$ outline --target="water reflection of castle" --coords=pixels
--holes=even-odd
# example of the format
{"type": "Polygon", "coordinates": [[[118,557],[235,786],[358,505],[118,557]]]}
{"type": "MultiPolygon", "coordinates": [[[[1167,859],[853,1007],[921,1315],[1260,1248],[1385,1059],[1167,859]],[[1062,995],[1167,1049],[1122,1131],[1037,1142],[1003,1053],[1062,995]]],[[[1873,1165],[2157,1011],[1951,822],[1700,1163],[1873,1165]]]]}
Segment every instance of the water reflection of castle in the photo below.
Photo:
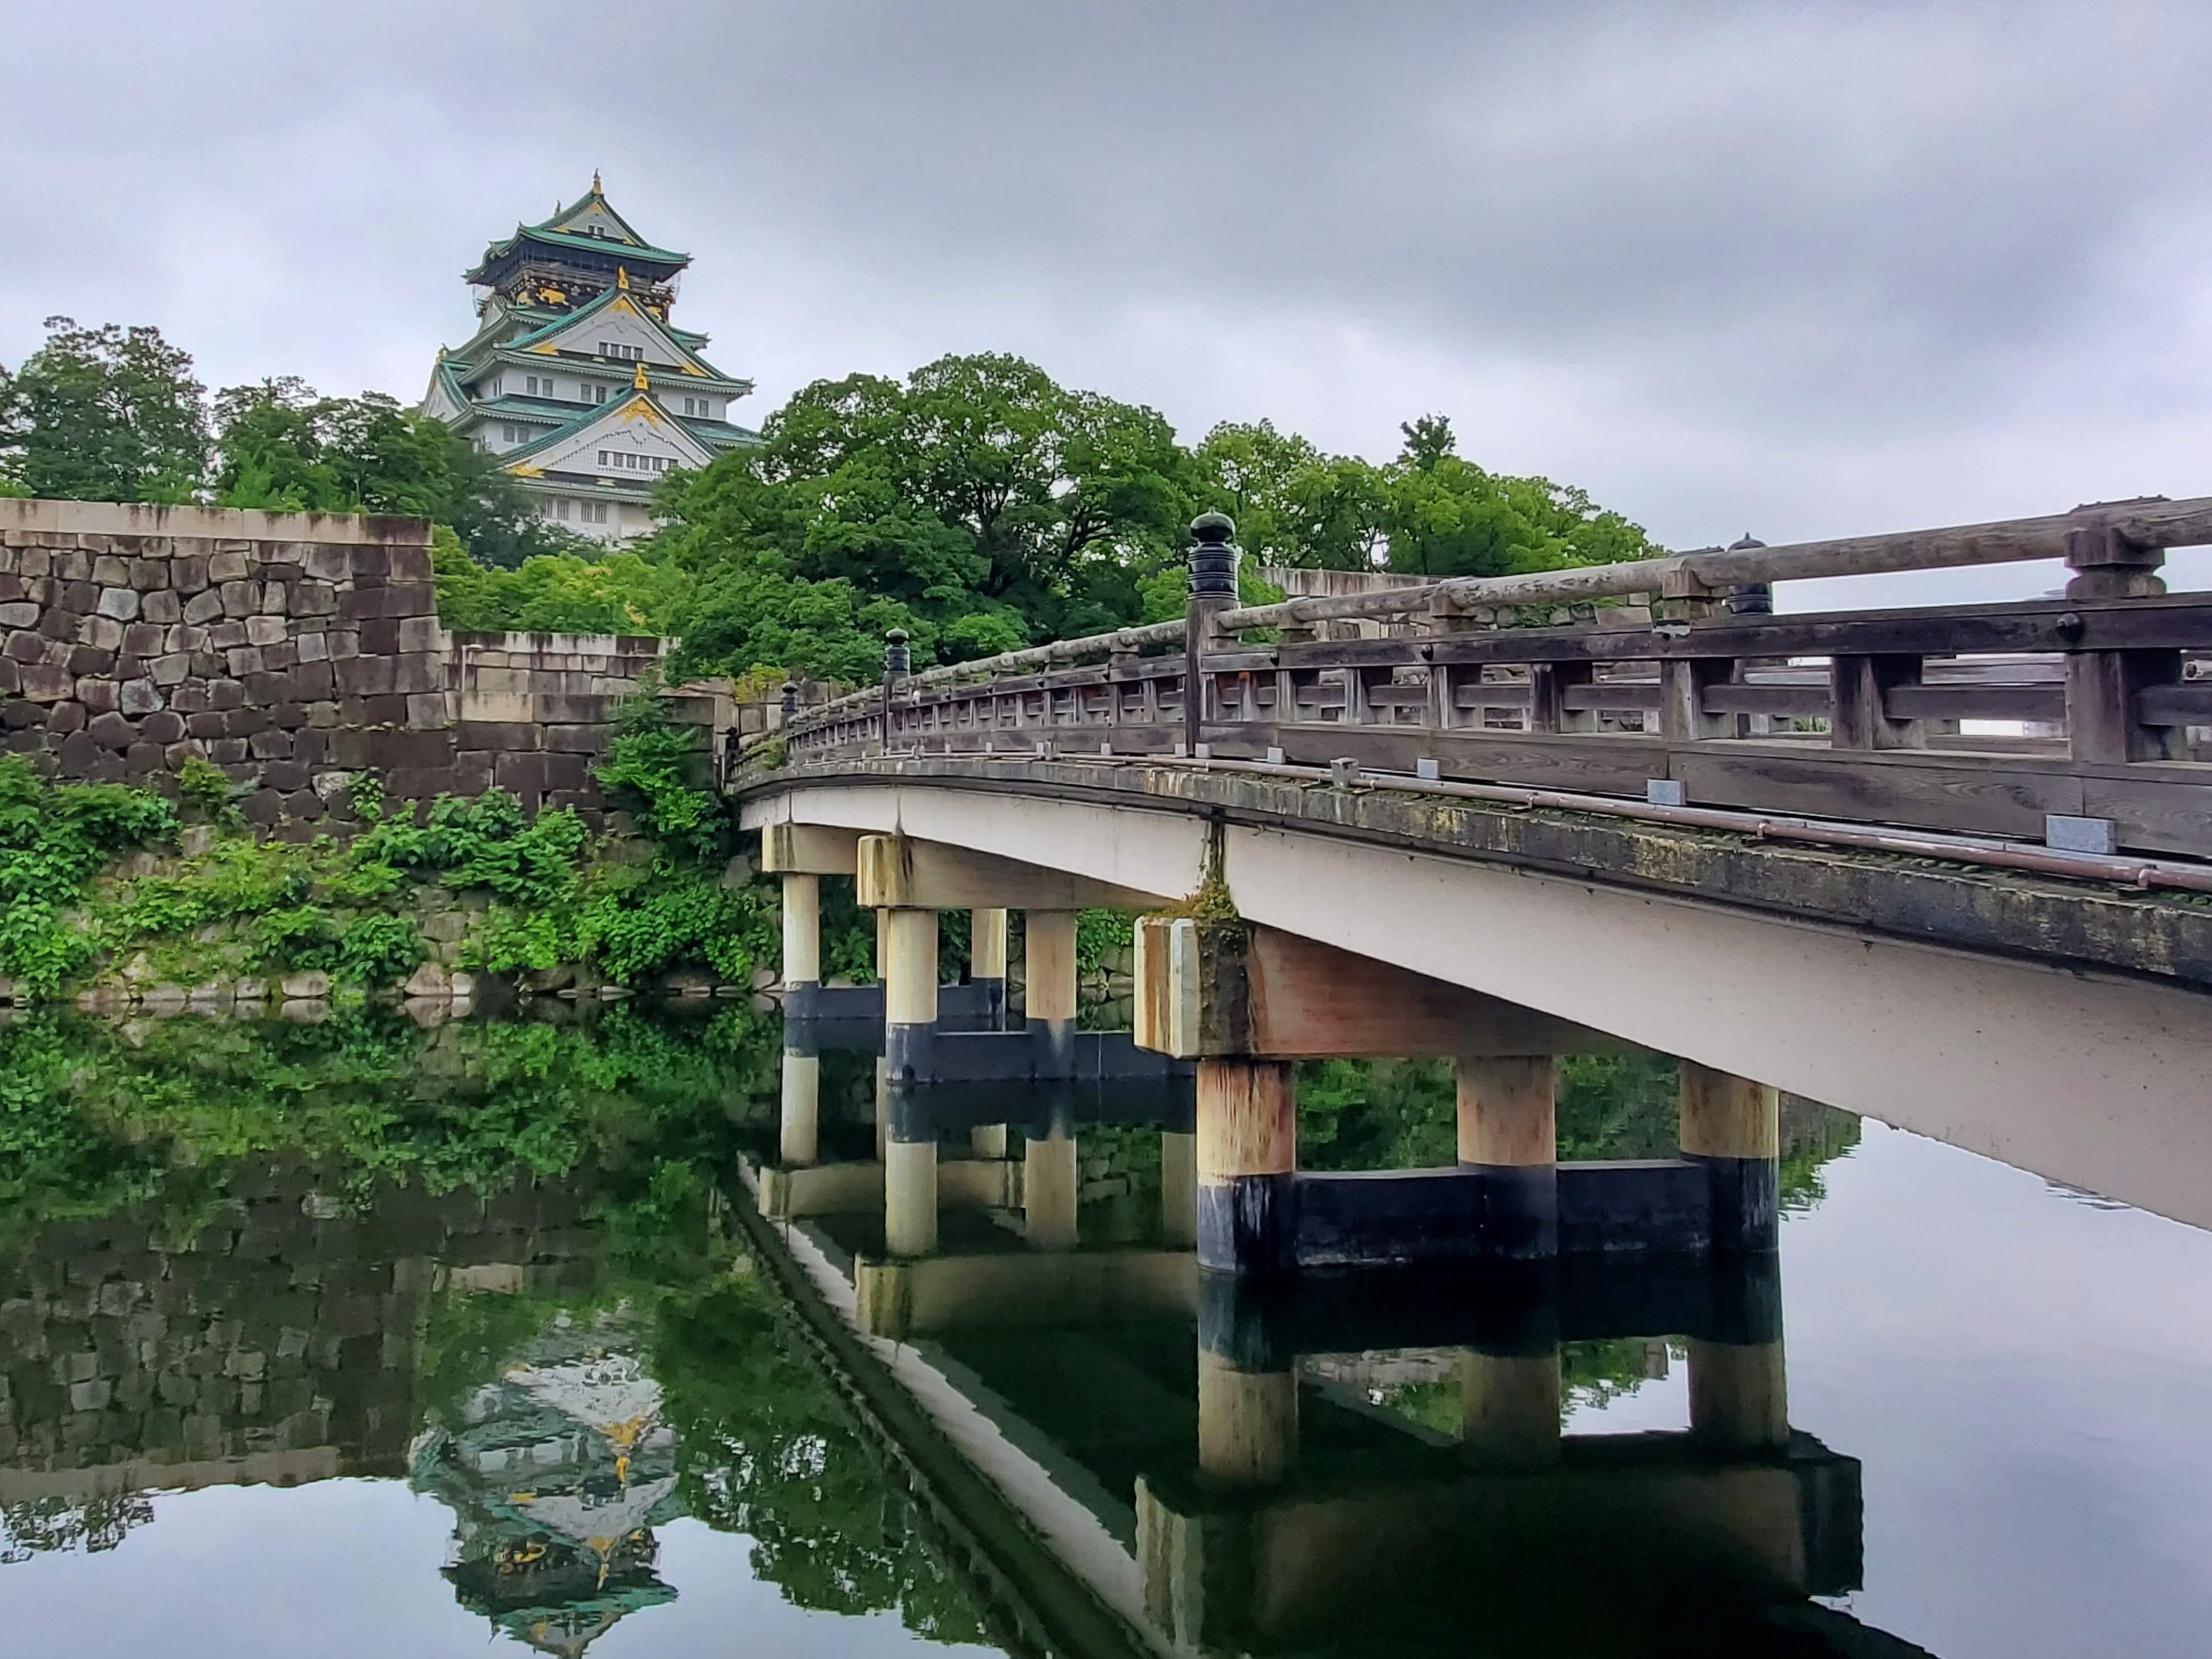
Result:
{"type": "Polygon", "coordinates": [[[502,1376],[477,1388],[461,1402],[452,1424],[431,1419],[411,1449],[410,1483],[455,1510],[455,1557],[445,1572],[461,1603],[538,1651],[576,1656],[628,1613],[674,1599],[676,1592],[656,1576],[654,1527],[682,1513],[676,1494],[676,1435],[661,1419],[661,1389],[643,1370],[635,1352],[641,1335],[626,1305],[581,1319],[562,1311],[513,1357],[502,1376]]]}

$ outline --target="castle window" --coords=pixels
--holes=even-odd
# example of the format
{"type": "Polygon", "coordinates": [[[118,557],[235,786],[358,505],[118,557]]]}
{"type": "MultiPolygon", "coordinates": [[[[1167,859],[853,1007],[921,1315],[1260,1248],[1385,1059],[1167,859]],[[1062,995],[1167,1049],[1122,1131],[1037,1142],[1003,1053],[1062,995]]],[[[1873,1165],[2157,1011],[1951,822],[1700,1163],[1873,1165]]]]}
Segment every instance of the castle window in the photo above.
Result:
{"type": "Polygon", "coordinates": [[[520,429],[514,424],[503,422],[501,428],[502,441],[511,444],[516,443],[521,441],[520,429]]]}
{"type": "Polygon", "coordinates": [[[586,523],[604,524],[607,521],[607,504],[604,502],[580,501],[578,505],[580,520],[586,523]]]}

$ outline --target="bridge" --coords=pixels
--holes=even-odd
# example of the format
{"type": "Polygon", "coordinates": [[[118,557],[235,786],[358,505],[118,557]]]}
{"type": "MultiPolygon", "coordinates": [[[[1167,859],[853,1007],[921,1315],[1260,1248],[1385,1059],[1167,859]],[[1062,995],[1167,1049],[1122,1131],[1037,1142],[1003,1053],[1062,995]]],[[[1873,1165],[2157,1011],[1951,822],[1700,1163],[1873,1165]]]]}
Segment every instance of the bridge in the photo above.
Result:
{"type": "MultiPolygon", "coordinates": [[[[933,1248],[941,1123],[915,1103],[939,1084],[1143,1070],[1131,1052],[1075,1058],[1074,912],[1104,906],[1139,915],[1136,1049],[1187,1066],[1200,1261],[1249,1276],[1316,1267],[1663,1250],[1760,1251],[1773,1243],[1778,1091],[1807,1096],[2198,1225],[2212,1224],[2212,597],[2164,591],[2165,550],[2212,542],[2212,501],[2149,498],[2041,518],[1771,549],[1751,544],[1625,564],[1415,584],[1239,605],[1232,525],[1217,514],[1195,521],[1184,618],[915,673],[894,635],[883,685],[804,713],[725,762],[725,781],[785,886],[785,972],[802,1049],[818,971],[819,883],[845,877],[878,916],[882,1199],[892,1258],[933,1248]],[[1459,1070],[1459,1164],[1447,1170],[1329,1176],[1297,1170],[1292,1061],[1350,1054],[1452,1056],[1459,1070]],[[1636,1165],[1557,1163],[1553,1102],[1557,1056],[1626,1045],[1681,1058],[1680,1158],[1636,1165]],[[2063,560],[2064,592],[2033,603],[1778,616],[1776,581],[2063,560]],[[941,1020],[936,914],[975,911],[977,977],[1004,975],[1006,913],[1025,913],[1028,986],[1022,1031],[976,1030],[988,986],[941,1020]]],[[[787,1104],[797,1167],[806,1162],[803,1079],[787,1104]]]]}

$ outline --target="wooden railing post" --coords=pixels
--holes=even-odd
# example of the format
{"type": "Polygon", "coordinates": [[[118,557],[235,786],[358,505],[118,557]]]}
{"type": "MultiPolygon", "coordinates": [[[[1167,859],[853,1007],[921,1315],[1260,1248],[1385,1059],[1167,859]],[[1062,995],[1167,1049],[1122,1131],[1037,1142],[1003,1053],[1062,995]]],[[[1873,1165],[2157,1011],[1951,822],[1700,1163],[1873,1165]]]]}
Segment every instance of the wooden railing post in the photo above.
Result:
{"type": "Polygon", "coordinates": [[[1886,693],[1894,686],[1918,683],[1923,670],[1920,658],[1908,655],[1837,655],[1831,659],[1830,746],[1843,749],[1896,749],[1923,746],[1923,729],[1920,721],[1892,720],[1887,709],[1886,693]]]}
{"type": "Polygon", "coordinates": [[[1189,526],[1194,541],[1188,551],[1189,589],[1186,614],[1183,715],[1185,754],[1195,756],[1202,741],[1207,702],[1203,667],[1205,655],[1215,647],[1216,617],[1236,605],[1237,551],[1233,544],[1235,524],[1226,514],[1211,511],[1197,516],[1189,526]]]}
{"type": "MultiPolygon", "coordinates": [[[[2137,698],[2143,690],[2180,681],[2183,659],[2179,650],[2151,650],[2079,652],[2068,657],[2067,706],[2069,755],[2076,762],[2099,763],[2185,757],[2185,727],[2143,726],[2138,718],[2137,698]]],[[[2074,573],[2065,590],[2067,599],[2094,600],[2148,598],[2165,593],[2165,583],[2156,573],[2164,562],[2164,550],[2132,544],[2107,525],[2074,529],[2066,533],[2066,563],[2074,573]]]]}

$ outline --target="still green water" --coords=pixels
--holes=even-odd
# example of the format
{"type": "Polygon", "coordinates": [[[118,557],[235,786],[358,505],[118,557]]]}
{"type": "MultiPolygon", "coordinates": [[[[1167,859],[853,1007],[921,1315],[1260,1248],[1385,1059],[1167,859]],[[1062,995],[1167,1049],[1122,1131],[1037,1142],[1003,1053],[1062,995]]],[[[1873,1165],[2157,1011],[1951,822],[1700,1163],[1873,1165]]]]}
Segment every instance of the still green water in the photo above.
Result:
{"type": "MultiPolygon", "coordinates": [[[[2212,1238],[1877,1125],[1792,1107],[1780,1291],[1791,1441],[1786,1454],[1731,1459],[1687,1444],[1691,1354],[1667,1310],[1721,1287],[1659,1279],[1554,1289],[1565,1442],[1545,1469],[1474,1469],[1462,1443],[1476,1376],[1464,1348],[1393,1319],[1374,1297],[1295,1317],[1271,1360],[1296,1401],[1296,1468],[1260,1486],[1224,1487],[1199,1456],[1222,1379],[1201,1380],[1200,1322],[1272,1330],[1282,1310],[1191,1301],[1160,1243],[1158,1134],[1132,1127],[1085,1137],[1080,1242],[1038,1285],[1154,1273],[1165,1297],[970,1297],[936,1327],[868,1346],[833,1312],[874,1224],[866,1212],[763,1229],[738,1172],[775,1148],[780,1032],[740,1009],[682,1021],[624,1006],[586,1024],[465,1023],[426,1030],[373,1012],[310,1024],[24,1018],[0,1029],[0,1644],[9,1656],[458,1654],[507,1644],[593,1656],[1076,1651],[2197,1654],[2212,1626],[2212,1238]],[[1390,1346],[1343,1348],[1328,1333],[1355,1328],[1390,1346]]],[[[1435,1067],[1319,1066],[1301,1080],[1306,1160],[1318,1167],[1391,1167],[1449,1157],[1449,1091],[1435,1067]]],[[[1570,1072],[1560,1129],[1572,1156],[1652,1156],[1672,1145],[1672,1090],[1663,1064],[1612,1060],[1570,1072]]],[[[867,1057],[824,1057],[824,1144],[854,1158],[869,1152],[867,1057]]],[[[944,1252],[1029,1270],[1015,1224],[986,1207],[945,1216],[944,1252]]]]}

